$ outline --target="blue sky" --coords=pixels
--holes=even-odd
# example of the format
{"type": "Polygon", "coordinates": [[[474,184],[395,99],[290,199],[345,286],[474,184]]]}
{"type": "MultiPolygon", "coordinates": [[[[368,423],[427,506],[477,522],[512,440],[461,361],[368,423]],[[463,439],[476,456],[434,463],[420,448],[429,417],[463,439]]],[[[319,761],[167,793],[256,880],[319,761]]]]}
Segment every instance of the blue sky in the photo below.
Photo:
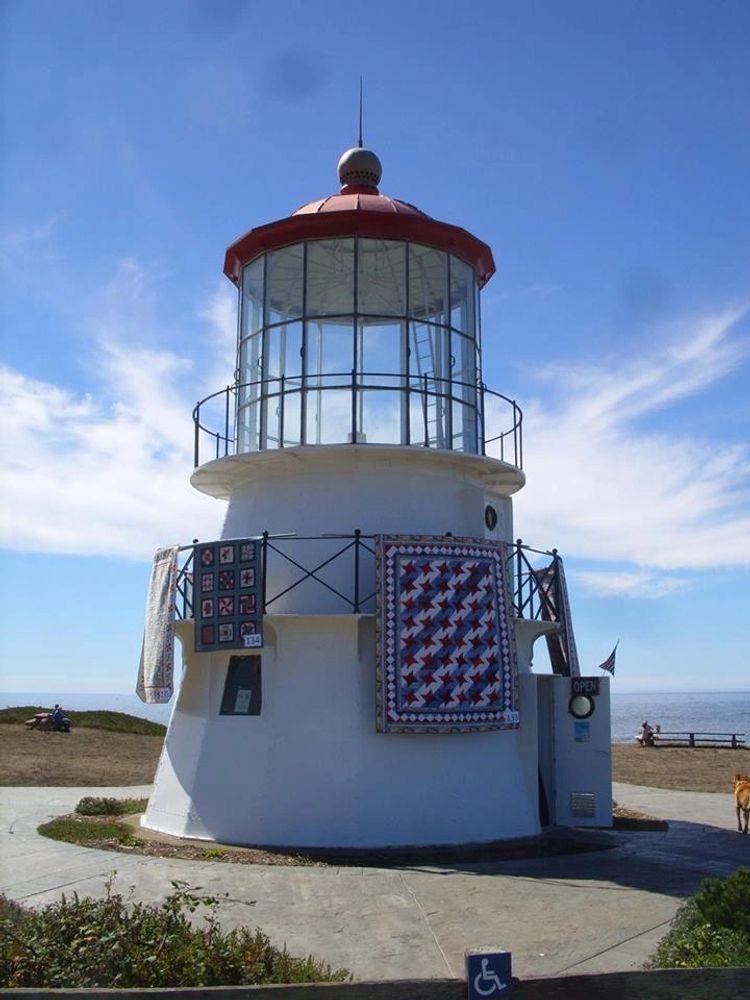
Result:
{"type": "Polygon", "coordinates": [[[748,689],[747,631],[750,602],[750,121],[750,6],[743,0],[574,0],[554,2],[381,2],[371,10],[328,2],[208,0],[115,3],[108,0],[4,0],[2,10],[2,299],[3,459],[2,688],[11,691],[129,691],[134,687],[151,553],[159,545],[217,536],[222,506],[190,489],[193,403],[232,379],[235,296],[222,270],[224,248],[244,231],[336,190],[336,159],[356,138],[357,81],[365,76],[365,138],[384,163],[383,191],[473,232],[492,246],[499,270],[483,294],[484,379],[490,387],[518,399],[524,410],[527,487],[516,499],[516,533],[537,548],[557,547],[565,557],[581,664],[593,669],[620,639],[615,690],[748,689]]]}

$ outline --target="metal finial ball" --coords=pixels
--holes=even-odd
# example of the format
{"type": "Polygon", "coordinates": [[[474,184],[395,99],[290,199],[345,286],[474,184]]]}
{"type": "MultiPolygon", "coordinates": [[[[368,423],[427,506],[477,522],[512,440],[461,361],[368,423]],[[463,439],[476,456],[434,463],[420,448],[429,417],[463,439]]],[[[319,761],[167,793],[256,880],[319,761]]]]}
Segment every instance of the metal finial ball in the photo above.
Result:
{"type": "Polygon", "coordinates": [[[363,185],[377,188],[382,175],[382,167],[379,159],[375,153],[365,148],[354,147],[343,153],[338,164],[338,176],[342,186],[353,185],[363,185]]]}

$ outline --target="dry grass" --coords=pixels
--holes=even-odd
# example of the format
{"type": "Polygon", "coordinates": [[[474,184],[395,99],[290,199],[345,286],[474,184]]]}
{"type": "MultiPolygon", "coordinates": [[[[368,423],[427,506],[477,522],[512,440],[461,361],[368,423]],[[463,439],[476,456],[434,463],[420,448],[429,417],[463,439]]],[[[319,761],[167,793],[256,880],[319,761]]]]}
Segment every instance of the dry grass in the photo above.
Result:
{"type": "MultiPolygon", "coordinates": [[[[78,728],[68,735],[29,731],[18,725],[0,725],[0,785],[101,786],[119,786],[152,783],[162,744],[161,737],[78,728]]],[[[667,747],[644,748],[629,744],[614,744],[613,749],[613,779],[620,782],[679,790],[731,792],[733,775],[737,772],[750,773],[750,751],[746,749],[667,747]]]]}
{"type": "Polygon", "coordinates": [[[163,737],[78,728],[69,734],[28,731],[22,726],[6,724],[0,726],[0,786],[115,786],[149,784],[153,779],[163,741],[163,737]]]}
{"type": "Polygon", "coordinates": [[[750,773],[750,751],[743,749],[700,747],[662,747],[644,748],[634,744],[614,744],[612,750],[613,781],[676,790],[732,793],[733,777],[736,772],[750,773]]]}

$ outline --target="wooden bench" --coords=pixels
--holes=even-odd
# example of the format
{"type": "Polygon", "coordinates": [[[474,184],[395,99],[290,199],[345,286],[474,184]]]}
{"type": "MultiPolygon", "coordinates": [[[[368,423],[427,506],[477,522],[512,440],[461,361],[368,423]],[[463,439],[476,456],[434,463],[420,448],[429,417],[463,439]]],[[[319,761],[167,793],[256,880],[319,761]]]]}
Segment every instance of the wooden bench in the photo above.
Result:
{"type": "Polygon", "coordinates": [[[684,732],[669,732],[661,731],[653,733],[654,745],[661,743],[693,747],[700,746],[715,746],[719,747],[726,746],[733,749],[746,747],[746,733],[684,732]]]}

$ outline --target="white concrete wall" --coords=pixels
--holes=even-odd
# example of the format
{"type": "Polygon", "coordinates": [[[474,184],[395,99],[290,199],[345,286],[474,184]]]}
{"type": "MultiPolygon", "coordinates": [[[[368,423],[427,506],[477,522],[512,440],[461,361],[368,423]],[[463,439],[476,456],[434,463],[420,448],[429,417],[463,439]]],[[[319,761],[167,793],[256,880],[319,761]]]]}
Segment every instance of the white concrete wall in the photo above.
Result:
{"type": "MultiPolygon", "coordinates": [[[[144,823],[148,827],[173,834],[229,842],[273,845],[369,847],[391,845],[459,843],[538,834],[537,787],[536,678],[530,674],[520,677],[521,728],[513,731],[435,735],[384,735],[375,732],[374,621],[370,616],[267,616],[267,645],[262,654],[263,708],[260,717],[235,717],[218,715],[229,655],[190,654],[144,823]]],[[[179,626],[190,649],[189,622],[179,626]]]]}
{"type": "MultiPolygon", "coordinates": [[[[366,536],[379,533],[458,535],[512,541],[512,508],[509,495],[524,483],[520,472],[491,459],[410,447],[324,446],[242,455],[209,464],[195,471],[191,482],[199,489],[230,499],[221,537],[230,538],[261,534],[265,529],[272,534],[295,532],[299,535],[352,534],[358,527],[366,536]],[[498,509],[498,528],[490,534],[485,528],[484,513],[488,501],[498,509]]],[[[349,610],[342,601],[317,583],[308,581],[268,607],[270,614],[330,614],[349,610]]],[[[307,569],[313,569],[347,542],[334,540],[295,540],[279,540],[276,545],[307,569]]],[[[280,593],[300,578],[300,570],[271,551],[266,584],[268,598],[280,593]]],[[[320,578],[343,594],[353,595],[354,565],[353,552],[320,570],[320,578]]],[[[374,559],[363,552],[360,574],[360,596],[374,592],[374,559]]],[[[373,603],[359,610],[373,612],[373,603]]]]}
{"type": "Polygon", "coordinates": [[[609,678],[600,678],[599,694],[594,696],[596,707],[592,716],[583,722],[588,723],[589,742],[575,742],[575,720],[568,708],[571,692],[571,678],[537,674],[536,681],[548,690],[538,696],[551,707],[551,724],[548,732],[542,734],[540,754],[544,770],[552,769],[552,788],[547,787],[553,822],[565,826],[611,826],[612,820],[610,689],[609,678]],[[594,794],[595,800],[595,815],[589,819],[574,815],[571,806],[571,795],[578,792],[594,794]]]}

